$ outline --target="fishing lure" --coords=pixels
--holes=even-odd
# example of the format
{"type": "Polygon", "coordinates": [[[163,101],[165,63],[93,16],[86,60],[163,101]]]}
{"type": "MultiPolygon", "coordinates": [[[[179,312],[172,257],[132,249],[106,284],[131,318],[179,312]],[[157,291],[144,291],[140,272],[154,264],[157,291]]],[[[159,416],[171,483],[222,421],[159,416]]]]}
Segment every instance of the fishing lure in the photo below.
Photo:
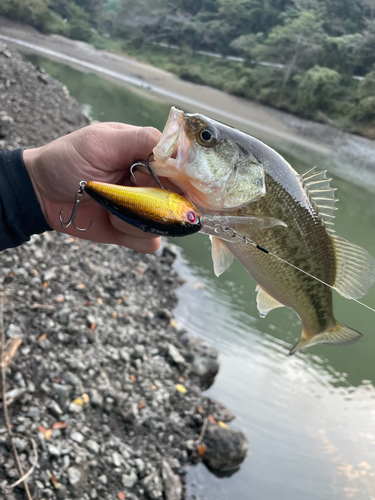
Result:
{"type": "Polygon", "coordinates": [[[200,213],[193,204],[181,195],[167,189],[148,187],[129,187],[93,181],[80,181],[80,187],[75,196],[75,204],[71,216],[66,223],[63,214],[63,208],[60,212],[60,220],[62,228],[67,228],[71,225],[81,232],[89,229],[91,225],[84,229],[77,227],[75,223],[75,217],[80,203],[85,192],[98,203],[122,220],[144,231],[157,235],[178,237],[193,234],[199,231],[202,227],[200,213]]]}

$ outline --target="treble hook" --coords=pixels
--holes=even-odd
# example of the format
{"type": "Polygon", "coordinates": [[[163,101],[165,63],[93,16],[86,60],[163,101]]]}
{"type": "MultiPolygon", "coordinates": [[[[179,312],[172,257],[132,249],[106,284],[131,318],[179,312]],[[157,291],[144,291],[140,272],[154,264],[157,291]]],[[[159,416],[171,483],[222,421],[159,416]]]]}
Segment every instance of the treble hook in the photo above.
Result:
{"type": "Polygon", "coordinates": [[[92,220],[88,227],[84,229],[77,227],[75,223],[75,218],[78,210],[79,204],[83,198],[85,193],[84,189],[87,183],[86,181],[80,181],[79,186],[80,186],[78,190],[75,195],[75,201],[73,209],[69,220],[65,223],[65,215],[63,218],[63,207],[60,211],[59,218],[62,228],[65,229],[72,225],[77,230],[83,232],[87,231],[92,226],[92,220]]]}
{"type": "Polygon", "coordinates": [[[130,173],[134,180],[135,181],[136,180],[135,176],[133,172],[134,168],[138,166],[139,165],[145,167],[152,176],[153,178],[162,189],[164,189],[164,188],[159,179],[152,169],[151,168],[149,164],[149,158],[154,154],[152,153],[151,152],[146,161],[138,161],[131,166],[130,169],[130,173]]]}

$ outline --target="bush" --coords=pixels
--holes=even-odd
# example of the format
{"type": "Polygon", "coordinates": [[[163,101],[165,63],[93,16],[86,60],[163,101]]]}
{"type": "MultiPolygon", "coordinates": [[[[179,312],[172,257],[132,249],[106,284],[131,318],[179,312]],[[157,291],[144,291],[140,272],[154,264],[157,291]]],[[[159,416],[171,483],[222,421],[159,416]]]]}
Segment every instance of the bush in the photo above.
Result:
{"type": "Polygon", "coordinates": [[[327,111],[333,107],[333,97],[339,93],[341,89],[340,85],[341,77],[338,72],[325,67],[321,67],[316,65],[301,75],[298,75],[294,80],[297,84],[297,109],[307,116],[312,116],[316,110],[327,111]]]}
{"type": "Polygon", "coordinates": [[[357,97],[361,100],[367,97],[375,96],[375,70],[372,71],[366,74],[364,78],[360,83],[357,90],[357,97]]]}
{"type": "Polygon", "coordinates": [[[68,32],[68,36],[74,39],[83,41],[90,42],[92,35],[92,30],[91,26],[89,22],[89,17],[83,9],[77,5],[71,2],[69,8],[68,32]]]}
{"type": "Polygon", "coordinates": [[[362,98],[359,102],[357,113],[357,120],[360,121],[371,121],[375,119],[375,96],[370,96],[363,99],[362,98]]]}

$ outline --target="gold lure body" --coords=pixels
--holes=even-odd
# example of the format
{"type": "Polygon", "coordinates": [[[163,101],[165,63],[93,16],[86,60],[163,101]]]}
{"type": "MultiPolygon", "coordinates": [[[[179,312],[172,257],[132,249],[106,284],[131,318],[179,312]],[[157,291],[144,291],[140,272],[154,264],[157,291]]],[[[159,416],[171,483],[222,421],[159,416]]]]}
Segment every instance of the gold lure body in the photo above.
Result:
{"type": "Polygon", "coordinates": [[[194,205],[183,196],[172,191],[165,189],[150,187],[129,187],[93,181],[89,181],[85,186],[85,191],[95,200],[116,216],[128,223],[143,230],[157,235],[172,236],[185,236],[198,232],[201,228],[200,214],[194,205]]]}

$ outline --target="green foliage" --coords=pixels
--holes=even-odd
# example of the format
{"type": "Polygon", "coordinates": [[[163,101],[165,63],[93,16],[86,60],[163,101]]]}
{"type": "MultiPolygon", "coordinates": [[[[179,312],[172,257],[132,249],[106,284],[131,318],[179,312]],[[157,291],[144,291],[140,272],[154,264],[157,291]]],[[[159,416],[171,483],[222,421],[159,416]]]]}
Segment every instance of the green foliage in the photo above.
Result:
{"type": "Polygon", "coordinates": [[[56,28],[56,32],[61,33],[65,33],[62,19],[56,14],[55,14],[49,10],[49,0],[2,0],[0,3],[0,13],[12,19],[27,23],[42,31],[54,31],[56,28]]]}
{"type": "Polygon", "coordinates": [[[333,98],[340,92],[340,82],[341,78],[339,73],[326,67],[315,66],[303,74],[303,75],[296,78],[297,84],[297,109],[308,116],[313,116],[315,111],[319,110],[324,111],[329,111],[332,107],[333,98]]]}
{"type": "Polygon", "coordinates": [[[375,68],[374,70],[368,73],[360,83],[357,90],[357,95],[360,100],[364,99],[368,97],[374,97],[375,95],[375,68]]]}
{"type": "Polygon", "coordinates": [[[80,7],[74,3],[70,1],[69,10],[68,24],[69,30],[69,37],[75,39],[88,42],[91,40],[92,34],[92,30],[91,26],[89,22],[89,17],[87,13],[80,7]]]}
{"type": "Polygon", "coordinates": [[[369,96],[360,100],[359,102],[356,119],[359,121],[371,121],[375,120],[375,96],[369,96]]]}

